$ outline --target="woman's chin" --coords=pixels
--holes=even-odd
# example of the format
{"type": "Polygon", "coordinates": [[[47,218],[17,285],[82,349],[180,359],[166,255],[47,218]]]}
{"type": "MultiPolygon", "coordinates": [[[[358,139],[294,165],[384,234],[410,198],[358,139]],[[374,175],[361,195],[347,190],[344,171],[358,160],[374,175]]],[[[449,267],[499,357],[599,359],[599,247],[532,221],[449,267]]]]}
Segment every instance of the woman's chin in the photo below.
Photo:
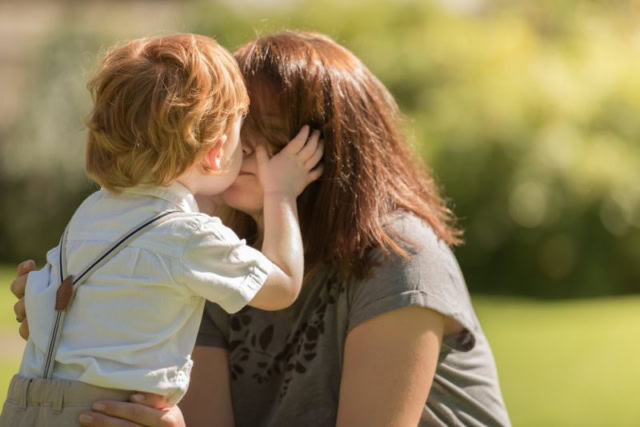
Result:
{"type": "Polygon", "coordinates": [[[262,197],[253,197],[253,195],[238,191],[234,191],[233,186],[222,194],[222,199],[227,206],[245,213],[253,217],[257,216],[261,213],[263,206],[262,201],[263,203],[262,197]]]}

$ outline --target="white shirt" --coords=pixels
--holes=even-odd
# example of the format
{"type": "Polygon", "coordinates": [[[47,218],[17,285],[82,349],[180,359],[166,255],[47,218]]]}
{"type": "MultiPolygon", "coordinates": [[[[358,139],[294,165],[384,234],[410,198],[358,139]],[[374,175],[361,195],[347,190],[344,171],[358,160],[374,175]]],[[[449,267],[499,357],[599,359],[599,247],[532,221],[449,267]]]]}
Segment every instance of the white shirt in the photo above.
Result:
{"type": "MultiPolygon", "coordinates": [[[[230,313],[238,311],[252,299],[264,283],[272,267],[269,260],[238,237],[217,218],[199,213],[194,197],[185,187],[177,183],[167,187],[135,187],[116,195],[102,189],[88,197],[77,210],[69,225],[67,237],[67,275],[76,275],[97,257],[106,247],[142,221],[168,209],[177,209],[183,212],[139,236],[80,285],[68,310],[55,360],[53,378],[76,380],[102,387],[158,393],[173,403],[180,400],[188,387],[192,352],[202,316],[205,299],[215,302],[230,313]]],[[[48,251],[46,267],[28,275],[25,299],[30,331],[20,370],[20,375],[36,378],[42,375],[52,327],[55,317],[54,306],[59,277],[59,246],[48,251]]]]}

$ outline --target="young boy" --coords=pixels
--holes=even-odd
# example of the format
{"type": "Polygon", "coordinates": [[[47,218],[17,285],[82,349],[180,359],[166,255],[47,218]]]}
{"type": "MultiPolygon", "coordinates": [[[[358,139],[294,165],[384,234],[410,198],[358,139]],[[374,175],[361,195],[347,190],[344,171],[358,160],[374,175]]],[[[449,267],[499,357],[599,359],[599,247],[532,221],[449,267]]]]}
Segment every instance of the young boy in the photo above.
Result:
{"type": "Polygon", "coordinates": [[[248,304],[268,311],[289,307],[299,294],[303,273],[303,253],[295,201],[306,185],[319,177],[322,171],[315,160],[323,149],[317,135],[305,127],[281,152],[269,159],[263,147],[256,147],[259,180],[264,190],[264,241],[261,252],[249,247],[215,217],[199,213],[196,197],[211,197],[222,192],[236,179],[243,158],[239,132],[249,102],[239,69],[230,54],[208,37],[192,35],[177,35],[133,41],[109,52],[89,86],[95,105],[88,119],[87,174],[103,188],[83,201],[71,220],[58,246],[47,253],[47,267],[29,275],[25,301],[31,330],[18,376],[13,377],[0,420],[0,426],[29,425],[77,425],[77,419],[96,399],[127,399],[133,390],[162,394],[170,404],[180,401],[188,386],[192,351],[206,298],[231,313],[248,304]]]}

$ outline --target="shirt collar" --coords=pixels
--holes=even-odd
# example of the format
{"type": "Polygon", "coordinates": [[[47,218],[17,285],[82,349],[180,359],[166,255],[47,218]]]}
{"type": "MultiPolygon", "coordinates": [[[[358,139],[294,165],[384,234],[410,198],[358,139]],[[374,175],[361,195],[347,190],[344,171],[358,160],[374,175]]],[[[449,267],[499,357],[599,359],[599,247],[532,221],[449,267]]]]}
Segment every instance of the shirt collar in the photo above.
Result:
{"type": "Polygon", "coordinates": [[[178,182],[174,182],[168,186],[137,186],[123,189],[124,193],[143,195],[155,197],[162,199],[174,205],[184,212],[200,212],[194,196],[187,188],[178,182]]]}

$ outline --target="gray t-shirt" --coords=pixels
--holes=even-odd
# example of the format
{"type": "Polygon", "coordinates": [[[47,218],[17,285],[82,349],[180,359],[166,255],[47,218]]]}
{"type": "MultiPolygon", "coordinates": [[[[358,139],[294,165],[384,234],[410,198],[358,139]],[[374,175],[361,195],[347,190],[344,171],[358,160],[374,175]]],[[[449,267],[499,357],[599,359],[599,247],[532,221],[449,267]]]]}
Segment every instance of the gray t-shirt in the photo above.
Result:
{"type": "Polygon", "coordinates": [[[428,307],[454,319],[464,327],[463,332],[444,338],[434,379],[419,426],[506,426],[510,423],[500,391],[493,355],[474,312],[464,280],[455,257],[446,244],[439,240],[431,228],[419,219],[409,215],[400,215],[390,222],[391,229],[400,237],[401,246],[410,254],[409,260],[396,256],[386,259],[374,269],[369,279],[345,283],[328,267],[318,272],[305,284],[297,301],[288,309],[272,312],[247,307],[231,316],[214,304],[207,304],[197,345],[219,346],[229,349],[232,396],[237,427],[272,426],[335,426],[345,340],[350,330],[363,322],[389,311],[410,306],[428,307]]]}

